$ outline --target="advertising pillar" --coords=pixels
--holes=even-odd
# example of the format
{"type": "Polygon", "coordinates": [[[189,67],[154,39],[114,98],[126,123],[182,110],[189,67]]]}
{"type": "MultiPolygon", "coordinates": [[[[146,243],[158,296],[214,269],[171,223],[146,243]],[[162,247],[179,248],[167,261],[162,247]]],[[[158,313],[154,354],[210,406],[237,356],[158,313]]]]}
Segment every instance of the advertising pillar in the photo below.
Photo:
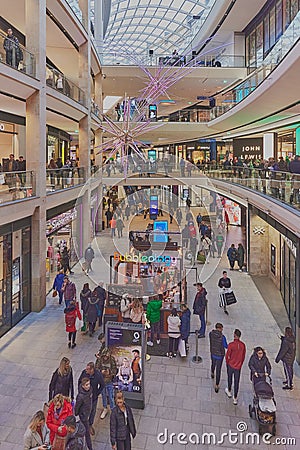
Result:
{"type": "Polygon", "coordinates": [[[139,409],[144,409],[145,405],[145,369],[144,365],[145,357],[145,331],[144,326],[140,324],[113,322],[106,323],[106,345],[110,350],[111,354],[115,360],[117,367],[117,374],[114,381],[114,388],[123,392],[127,403],[131,407],[139,409]]]}

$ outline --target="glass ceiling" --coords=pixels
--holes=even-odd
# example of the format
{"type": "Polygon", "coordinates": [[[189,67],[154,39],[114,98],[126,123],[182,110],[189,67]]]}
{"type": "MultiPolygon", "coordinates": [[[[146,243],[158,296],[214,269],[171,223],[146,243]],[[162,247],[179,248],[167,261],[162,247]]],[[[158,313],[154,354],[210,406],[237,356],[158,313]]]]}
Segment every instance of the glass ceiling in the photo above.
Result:
{"type": "Polygon", "coordinates": [[[104,50],[113,52],[126,49],[135,54],[142,54],[148,53],[149,49],[153,50],[155,56],[160,54],[163,55],[171,53],[175,49],[180,53],[188,46],[204,19],[208,14],[215,0],[112,0],[110,19],[104,40],[104,50]]]}

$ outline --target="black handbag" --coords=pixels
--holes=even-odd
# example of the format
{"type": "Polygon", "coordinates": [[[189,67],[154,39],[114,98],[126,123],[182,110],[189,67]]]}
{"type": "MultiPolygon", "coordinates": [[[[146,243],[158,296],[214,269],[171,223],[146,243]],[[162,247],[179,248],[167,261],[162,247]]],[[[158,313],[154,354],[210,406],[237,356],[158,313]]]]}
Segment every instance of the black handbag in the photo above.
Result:
{"type": "Polygon", "coordinates": [[[235,296],[234,292],[224,293],[226,305],[227,306],[237,303],[237,300],[235,296]]]}

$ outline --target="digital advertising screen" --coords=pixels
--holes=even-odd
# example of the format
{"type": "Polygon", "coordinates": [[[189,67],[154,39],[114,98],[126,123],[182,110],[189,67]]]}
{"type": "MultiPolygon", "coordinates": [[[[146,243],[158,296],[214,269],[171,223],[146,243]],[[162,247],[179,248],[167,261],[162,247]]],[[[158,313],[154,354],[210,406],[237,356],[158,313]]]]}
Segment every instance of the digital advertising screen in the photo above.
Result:
{"type": "Polygon", "coordinates": [[[112,322],[106,323],[106,344],[116,362],[117,368],[117,373],[114,382],[115,388],[123,392],[126,399],[130,399],[138,401],[143,401],[144,397],[144,337],[145,332],[143,325],[139,324],[112,322]]]}
{"type": "Polygon", "coordinates": [[[153,121],[156,121],[157,119],[157,105],[149,105],[149,119],[153,121]]]}
{"type": "Polygon", "coordinates": [[[156,151],[157,150],[151,149],[149,150],[148,151],[148,158],[151,163],[154,163],[155,162],[157,157],[156,151]]]}
{"type": "Polygon", "coordinates": [[[168,241],[168,237],[166,233],[168,232],[168,221],[155,221],[154,223],[153,230],[153,234],[154,238],[153,241],[157,243],[167,243],[168,241]]]}
{"type": "Polygon", "coordinates": [[[155,220],[157,218],[158,214],[158,196],[156,195],[150,195],[150,204],[149,215],[151,220],[155,220]]]}

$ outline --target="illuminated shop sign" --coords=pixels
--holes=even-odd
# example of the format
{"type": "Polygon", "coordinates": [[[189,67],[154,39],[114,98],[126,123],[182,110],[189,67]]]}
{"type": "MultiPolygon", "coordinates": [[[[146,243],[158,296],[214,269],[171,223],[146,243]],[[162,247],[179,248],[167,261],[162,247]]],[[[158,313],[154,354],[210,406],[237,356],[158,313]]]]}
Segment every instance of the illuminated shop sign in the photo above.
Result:
{"type": "Polygon", "coordinates": [[[114,260],[117,260],[121,262],[130,262],[147,264],[148,263],[158,263],[163,264],[168,267],[173,266],[175,266],[177,262],[177,258],[175,257],[170,256],[166,255],[149,255],[151,256],[144,255],[138,254],[140,255],[132,255],[127,253],[123,255],[117,252],[114,252],[114,260]]]}
{"type": "Polygon", "coordinates": [[[263,156],[263,138],[246,138],[248,139],[242,138],[244,139],[233,139],[233,153],[235,157],[239,157],[242,159],[261,159],[263,156]]]}

